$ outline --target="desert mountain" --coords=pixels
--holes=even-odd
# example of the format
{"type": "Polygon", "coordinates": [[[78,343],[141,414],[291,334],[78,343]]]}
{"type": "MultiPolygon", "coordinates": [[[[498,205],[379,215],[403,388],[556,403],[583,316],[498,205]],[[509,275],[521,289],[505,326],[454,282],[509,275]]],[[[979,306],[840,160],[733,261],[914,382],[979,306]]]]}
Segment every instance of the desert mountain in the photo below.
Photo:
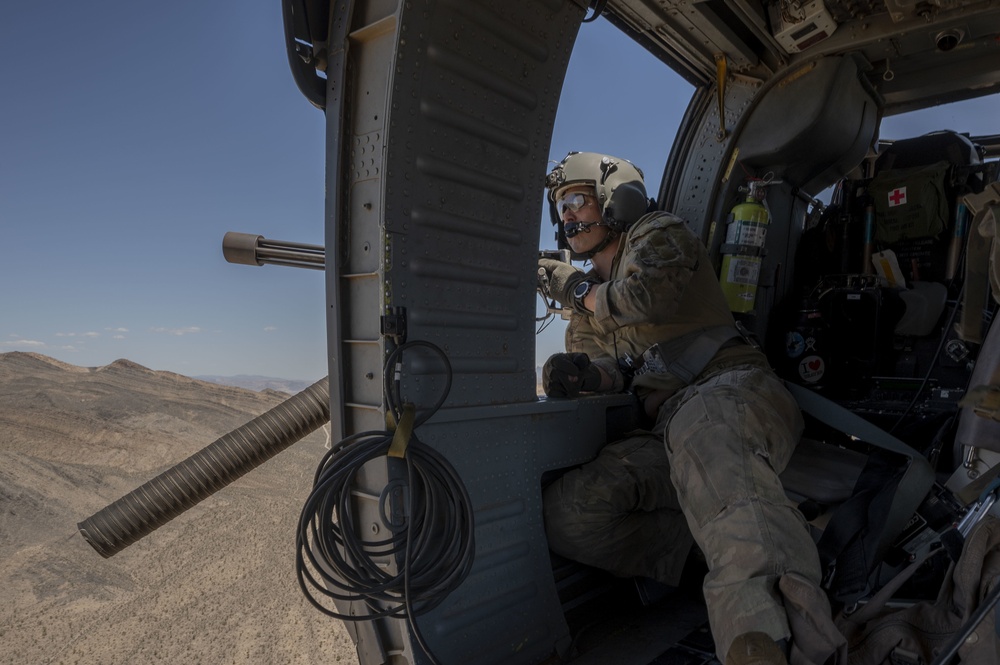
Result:
{"type": "Polygon", "coordinates": [[[294,529],[326,440],[325,431],[316,432],[111,559],[103,559],[79,535],[76,524],[160,472],[280,402],[284,397],[273,391],[258,392],[201,381],[168,372],[153,371],[123,359],[98,368],[75,367],[36,353],[0,353],[0,649],[0,663],[354,663],[357,658],[343,625],[320,614],[300,595],[294,576],[294,529]]]}
{"type": "Polygon", "coordinates": [[[232,376],[200,375],[192,378],[213,383],[244,388],[255,391],[272,390],[289,394],[299,393],[313,383],[312,381],[292,380],[256,375],[238,375],[232,376]]]}

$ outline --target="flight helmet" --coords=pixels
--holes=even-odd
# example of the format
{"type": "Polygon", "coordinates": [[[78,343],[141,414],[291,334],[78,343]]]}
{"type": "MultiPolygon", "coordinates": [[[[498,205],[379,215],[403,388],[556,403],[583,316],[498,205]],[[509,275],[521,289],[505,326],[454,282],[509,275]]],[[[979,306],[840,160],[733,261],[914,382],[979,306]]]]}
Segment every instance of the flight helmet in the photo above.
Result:
{"type": "MultiPolygon", "coordinates": [[[[594,189],[603,218],[601,224],[610,227],[609,239],[616,237],[627,229],[648,211],[651,203],[647,197],[642,171],[627,160],[597,153],[583,152],[570,152],[546,177],[545,185],[548,191],[552,221],[557,226],[556,237],[559,248],[568,248],[564,229],[556,209],[555,204],[561,194],[570,187],[585,185],[594,189]]],[[[603,249],[603,245],[587,254],[594,254],[603,249]]],[[[591,256],[573,256],[579,260],[591,256]]]]}

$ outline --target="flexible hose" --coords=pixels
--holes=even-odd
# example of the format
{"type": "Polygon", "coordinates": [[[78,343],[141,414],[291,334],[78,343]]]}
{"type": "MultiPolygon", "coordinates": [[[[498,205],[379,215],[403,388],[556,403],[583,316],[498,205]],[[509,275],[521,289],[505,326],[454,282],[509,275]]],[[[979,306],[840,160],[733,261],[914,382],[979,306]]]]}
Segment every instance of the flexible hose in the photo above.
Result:
{"type": "Polygon", "coordinates": [[[273,457],[294,443],[326,424],[330,419],[328,378],[324,378],[247,423],[223,436],[204,448],[78,524],[81,535],[102,557],[109,558],[273,457]]]}

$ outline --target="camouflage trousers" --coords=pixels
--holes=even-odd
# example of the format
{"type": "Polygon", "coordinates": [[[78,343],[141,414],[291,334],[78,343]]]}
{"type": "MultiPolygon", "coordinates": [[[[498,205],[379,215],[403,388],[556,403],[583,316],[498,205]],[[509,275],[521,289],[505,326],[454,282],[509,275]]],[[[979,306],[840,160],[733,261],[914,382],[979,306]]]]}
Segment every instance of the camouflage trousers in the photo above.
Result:
{"type": "Polygon", "coordinates": [[[543,504],[549,547],[558,554],[579,562],[606,570],[620,577],[646,576],[669,585],[678,584],[688,554],[694,542],[669,477],[669,466],[661,436],[652,433],[637,431],[624,439],[605,446],[593,461],[564,475],[545,489],[543,504]]]}
{"type": "Polygon", "coordinates": [[[802,417],[792,397],[770,371],[744,365],[720,372],[675,394],[660,407],[656,428],[658,445],[651,445],[649,435],[629,438],[606,447],[595,461],[568,473],[544,492],[546,527],[552,549],[562,555],[624,576],[645,575],[670,584],[677,580],[692,538],[704,554],[709,568],[703,589],[717,651],[723,661],[735,636],[757,630],[778,640],[789,638],[791,633],[777,581],[786,572],[794,572],[818,586],[821,572],[817,552],[802,514],[788,501],[777,476],[788,463],[802,429],[802,417]]]}

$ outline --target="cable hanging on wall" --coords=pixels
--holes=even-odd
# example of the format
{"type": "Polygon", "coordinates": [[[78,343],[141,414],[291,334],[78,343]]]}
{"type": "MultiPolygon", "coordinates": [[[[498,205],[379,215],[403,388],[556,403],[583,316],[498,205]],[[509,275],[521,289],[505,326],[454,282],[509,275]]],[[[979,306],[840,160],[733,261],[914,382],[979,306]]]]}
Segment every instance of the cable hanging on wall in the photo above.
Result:
{"type": "MultiPolygon", "coordinates": [[[[399,345],[387,358],[382,372],[387,408],[393,421],[386,431],[366,431],[346,437],[323,456],[315,475],[313,489],[302,509],[296,539],[296,571],[299,585],[309,602],[326,615],[346,621],[362,621],[388,617],[405,619],[422,650],[437,663],[413,619],[437,607],[468,575],[474,559],[474,525],[471,501],[461,478],[444,456],[418,439],[416,429],[434,415],[447,398],[452,382],[451,366],[443,351],[427,341],[412,341],[399,345]],[[433,351],[444,363],[446,383],[436,404],[419,414],[413,404],[404,404],[399,394],[403,352],[419,346],[433,351]],[[363,526],[353,491],[357,474],[364,464],[383,457],[393,480],[379,499],[379,512],[391,535],[380,539],[362,539],[363,526]],[[349,615],[329,607],[323,599],[352,604],[349,615]],[[389,562],[396,562],[397,573],[389,573],[389,562]]],[[[380,530],[367,525],[373,537],[380,530]]]]}

